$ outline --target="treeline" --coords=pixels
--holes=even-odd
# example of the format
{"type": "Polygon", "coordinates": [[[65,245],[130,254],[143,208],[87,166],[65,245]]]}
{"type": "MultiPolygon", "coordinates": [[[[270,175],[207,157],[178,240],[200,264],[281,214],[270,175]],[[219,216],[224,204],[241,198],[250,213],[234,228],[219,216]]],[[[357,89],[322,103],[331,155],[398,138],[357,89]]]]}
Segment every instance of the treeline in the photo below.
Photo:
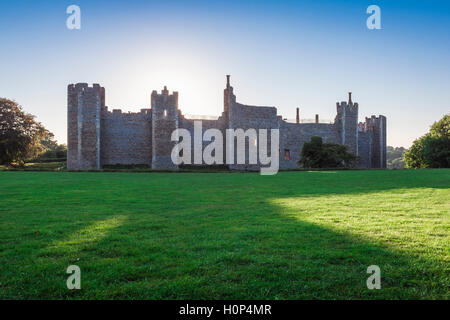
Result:
{"type": "Polygon", "coordinates": [[[54,140],[54,135],[50,132],[40,123],[36,121],[34,116],[23,111],[22,107],[14,101],[0,97],[0,165],[15,166],[22,166],[29,161],[43,162],[58,161],[65,161],[67,154],[67,149],[65,145],[60,145],[54,140]]]}
{"type": "Polygon", "coordinates": [[[405,164],[407,168],[450,168],[450,114],[447,114],[440,120],[432,125],[429,132],[415,141],[410,149],[406,151],[404,158],[405,158],[405,164]]]}
{"type": "Polygon", "coordinates": [[[397,147],[387,146],[387,153],[386,157],[387,163],[387,168],[390,169],[404,169],[405,167],[405,161],[404,157],[405,153],[408,150],[403,147],[397,147]]]}
{"type": "Polygon", "coordinates": [[[387,147],[387,167],[390,169],[417,168],[450,168],[450,115],[446,114],[443,118],[432,125],[428,133],[414,141],[410,149],[406,149],[402,147],[395,148],[390,146],[387,147]]]}

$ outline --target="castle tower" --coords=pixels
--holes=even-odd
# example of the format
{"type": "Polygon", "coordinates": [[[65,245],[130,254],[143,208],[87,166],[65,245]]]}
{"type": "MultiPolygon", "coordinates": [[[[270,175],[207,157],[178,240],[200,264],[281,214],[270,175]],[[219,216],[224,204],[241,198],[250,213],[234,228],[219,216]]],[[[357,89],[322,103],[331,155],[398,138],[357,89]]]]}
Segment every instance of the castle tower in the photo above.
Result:
{"type": "Polygon", "coordinates": [[[101,168],[100,157],[100,149],[101,111],[105,104],[105,89],[97,84],[90,87],[85,83],[78,83],[75,85],[72,84],[68,86],[68,145],[67,166],[69,170],[97,170],[101,168]]]}
{"type": "Polygon", "coordinates": [[[338,131],[340,143],[348,146],[349,151],[354,153],[355,155],[359,155],[358,144],[358,103],[353,103],[351,95],[353,94],[349,91],[349,98],[348,102],[343,101],[342,103],[337,102],[337,115],[335,121],[338,131]]]}
{"type": "Polygon", "coordinates": [[[367,131],[372,133],[371,144],[372,155],[371,156],[371,168],[387,168],[386,151],[387,147],[386,138],[386,117],[381,115],[377,117],[373,115],[371,118],[366,118],[365,127],[367,131]]]}
{"type": "Polygon", "coordinates": [[[178,108],[178,92],[174,92],[171,96],[166,86],[159,95],[157,91],[153,91],[151,96],[152,116],[152,169],[158,170],[171,169],[175,169],[179,167],[172,162],[171,155],[172,150],[176,143],[176,142],[171,141],[172,132],[178,128],[178,117],[179,113],[178,108]]]}

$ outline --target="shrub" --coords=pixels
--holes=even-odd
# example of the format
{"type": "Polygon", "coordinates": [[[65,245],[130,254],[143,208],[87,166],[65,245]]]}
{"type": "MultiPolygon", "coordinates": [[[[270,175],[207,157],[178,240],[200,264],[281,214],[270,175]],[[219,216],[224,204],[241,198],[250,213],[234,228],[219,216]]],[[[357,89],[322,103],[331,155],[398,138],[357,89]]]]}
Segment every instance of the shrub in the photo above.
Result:
{"type": "Polygon", "coordinates": [[[347,146],[338,144],[324,143],[323,142],[321,137],[312,137],[310,142],[305,143],[302,149],[300,159],[298,164],[306,168],[354,168],[358,158],[352,153],[348,151],[347,146]]]}

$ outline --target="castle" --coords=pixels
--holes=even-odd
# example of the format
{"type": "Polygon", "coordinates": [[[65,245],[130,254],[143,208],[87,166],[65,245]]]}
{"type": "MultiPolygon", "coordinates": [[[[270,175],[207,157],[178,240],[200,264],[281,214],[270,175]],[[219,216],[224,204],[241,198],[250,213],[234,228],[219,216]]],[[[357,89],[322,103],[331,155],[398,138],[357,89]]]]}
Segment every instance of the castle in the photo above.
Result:
{"type": "MultiPolygon", "coordinates": [[[[154,90],[151,95],[151,109],[142,109],[137,113],[124,113],[117,109],[109,111],[105,104],[105,89],[96,83],[90,88],[86,82],[68,86],[68,153],[67,166],[69,170],[98,170],[107,165],[145,165],[155,170],[178,169],[171,159],[171,152],[176,143],[170,139],[174,129],[183,128],[193,133],[195,119],[185,118],[178,107],[178,93],[174,91],[171,95],[165,86],[160,94],[154,90]]],[[[348,102],[336,103],[337,113],[333,123],[319,123],[318,114],[314,123],[300,123],[298,107],[296,122],[289,122],[277,115],[277,109],[273,107],[244,105],[237,102],[230,81],[230,76],[227,76],[227,83],[224,92],[224,108],[221,116],[214,120],[196,119],[202,121],[202,130],[216,128],[225,134],[225,129],[279,129],[279,169],[291,169],[298,168],[298,162],[303,144],[315,136],[321,136],[325,142],[342,144],[359,157],[358,167],[363,168],[386,168],[386,117],[382,116],[366,118],[364,122],[358,122],[358,103],[353,103],[350,92],[348,102]]],[[[249,164],[229,164],[228,168],[234,170],[254,170],[260,168],[259,164],[249,164]]],[[[204,148],[209,142],[202,142],[204,148]]]]}

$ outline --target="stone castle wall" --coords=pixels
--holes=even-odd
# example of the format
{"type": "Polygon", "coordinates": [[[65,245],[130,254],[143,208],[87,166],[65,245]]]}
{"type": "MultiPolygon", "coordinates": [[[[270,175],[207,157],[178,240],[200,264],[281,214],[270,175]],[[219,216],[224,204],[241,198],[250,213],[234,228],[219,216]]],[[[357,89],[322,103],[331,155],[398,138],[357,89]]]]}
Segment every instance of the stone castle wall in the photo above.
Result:
{"type": "Polygon", "coordinates": [[[360,159],[359,162],[360,167],[365,168],[372,168],[372,138],[373,136],[371,132],[369,132],[359,131],[358,139],[359,155],[360,159]]]}
{"type": "MultiPolygon", "coordinates": [[[[185,129],[190,133],[191,139],[191,145],[194,146],[195,133],[194,130],[194,121],[201,121],[201,126],[202,130],[201,134],[202,138],[207,129],[217,129],[221,132],[223,137],[225,137],[225,133],[226,123],[225,118],[221,117],[217,120],[207,120],[185,119],[180,113],[180,120],[179,127],[185,129]]],[[[205,147],[211,143],[211,141],[205,141],[201,140],[202,151],[205,147]]],[[[194,150],[191,150],[191,162],[193,165],[195,160],[194,157],[194,150]]],[[[225,163],[225,155],[222,159],[222,164],[225,163]]],[[[202,158],[201,165],[206,165],[202,158]]],[[[225,141],[223,141],[223,146],[225,146],[225,141]]],[[[225,148],[222,149],[225,151],[225,148]]]]}
{"type": "Polygon", "coordinates": [[[142,109],[140,113],[122,113],[121,110],[114,110],[110,112],[105,108],[102,113],[101,122],[101,165],[113,165],[122,164],[126,165],[141,164],[151,166],[152,150],[152,139],[151,116],[150,109],[142,109]]]}
{"type": "Polygon", "coordinates": [[[299,167],[297,163],[300,159],[301,151],[305,142],[309,142],[313,136],[318,136],[322,137],[324,143],[339,143],[336,126],[335,124],[317,123],[306,123],[302,124],[292,123],[288,123],[284,121],[281,121],[280,132],[280,169],[294,169],[299,167]],[[289,152],[290,160],[285,159],[285,152],[289,152]]]}
{"type": "MultiPolygon", "coordinates": [[[[194,119],[185,119],[178,107],[178,92],[170,94],[166,87],[159,93],[153,91],[151,97],[151,109],[143,109],[137,113],[124,113],[120,110],[109,111],[105,104],[105,89],[96,84],[91,87],[85,84],[68,85],[68,170],[97,170],[106,165],[144,165],[157,170],[174,169],[178,167],[171,161],[171,152],[176,143],[171,140],[172,132],[178,128],[187,129],[191,135],[191,145],[194,146],[194,119]]],[[[358,104],[351,101],[351,93],[348,102],[336,103],[337,113],[334,123],[291,123],[284,120],[278,115],[275,107],[243,105],[237,102],[228,78],[224,94],[224,113],[216,120],[197,120],[202,122],[202,135],[206,129],[215,128],[222,132],[223,140],[223,163],[225,163],[227,151],[226,138],[226,129],[256,129],[257,135],[259,129],[279,129],[280,137],[278,155],[280,169],[297,169],[303,144],[315,136],[321,136],[324,142],[345,144],[353,152],[359,156],[359,168],[386,168],[386,120],[384,116],[366,118],[364,123],[358,123],[358,104]]],[[[246,147],[245,164],[237,164],[237,154],[233,154],[234,163],[228,168],[238,170],[259,170],[260,164],[249,164],[248,150],[252,147],[259,148],[259,142],[246,137],[246,147]]],[[[201,141],[203,149],[211,142],[201,141]]],[[[194,151],[191,150],[191,163],[194,163],[194,151]]]]}

